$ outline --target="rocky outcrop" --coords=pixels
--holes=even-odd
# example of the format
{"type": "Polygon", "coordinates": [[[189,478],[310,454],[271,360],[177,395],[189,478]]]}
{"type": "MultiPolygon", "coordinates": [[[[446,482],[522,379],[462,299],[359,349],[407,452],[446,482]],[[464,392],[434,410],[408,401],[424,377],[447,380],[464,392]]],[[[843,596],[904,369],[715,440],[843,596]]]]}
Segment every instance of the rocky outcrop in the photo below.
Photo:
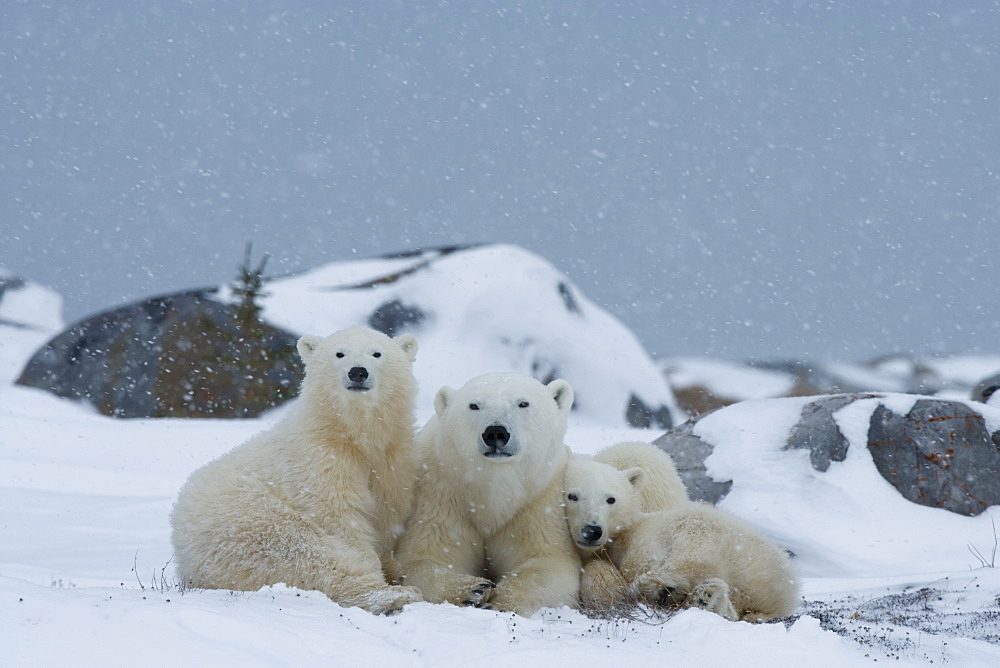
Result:
{"type": "MultiPolygon", "coordinates": [[[[818,397],[803,406],[799,421],[789,432],[784,448],[808,450],[811,466],[820,473],[827,472],[833,463],[844,461],[851,444],[836,424],[835,414],[848,405],[861,400],[875,400],[869,423],[866,446],[879,473],[907,499],[915,503],[968,516],[978,515],[989,506],[1000,505],[1000,430],[991,432],[983,415],[964,403],[920,398],[905,415],[896,414],[881,400],[887,395],[871,394],[843,394],[818,397]]],[[[727,494],[733,481],[715,481],[706,472],[705,461],[714,448],[695,434],[695,425],[707,414],[669,431],[653,443],[672,456],[692,498],[715,503],[727,494]]]]}

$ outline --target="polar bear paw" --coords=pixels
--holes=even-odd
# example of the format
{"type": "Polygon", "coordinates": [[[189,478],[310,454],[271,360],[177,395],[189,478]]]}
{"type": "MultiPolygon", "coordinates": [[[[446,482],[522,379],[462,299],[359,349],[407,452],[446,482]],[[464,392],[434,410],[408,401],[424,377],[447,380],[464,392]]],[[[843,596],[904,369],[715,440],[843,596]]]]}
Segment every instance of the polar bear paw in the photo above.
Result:
{"type": "Polygon", "coordinates": [[[695,586],[688,595],[683,607],[692,608],[698,608],[713,612],[730,621],[738,621],[739,617],[730,600],[730,587],[725,581],[719,578],[708,578],[695,586]]]}
{"type": "Polygon", "coordinates": [[[359,606],[374,614],[392,615],[400,612],[405,605],[412,603],[419,602],[424,600],[419,590],[415,587],[401,586],[386,586],[386,587],[374,590],[364,595],[364,602],[359,606]]]}
{"type": "Polygon", "coordinates": [[[493,606],[488,603],[493,596],[496,586],[496,584],[488,580],[478,580],[469,591],[467,598],[462,601],[462,605],[485,609],[493,609],[493,606]]]}
{"type": "Polygon", "coordinates": [[[647,572],[637,577],[633,583],[637,594],[643,599],[653,605],[673,607],[681,605],[685,601],[687,584],[683,579],[670,573],[663,573],[647,572]]]}

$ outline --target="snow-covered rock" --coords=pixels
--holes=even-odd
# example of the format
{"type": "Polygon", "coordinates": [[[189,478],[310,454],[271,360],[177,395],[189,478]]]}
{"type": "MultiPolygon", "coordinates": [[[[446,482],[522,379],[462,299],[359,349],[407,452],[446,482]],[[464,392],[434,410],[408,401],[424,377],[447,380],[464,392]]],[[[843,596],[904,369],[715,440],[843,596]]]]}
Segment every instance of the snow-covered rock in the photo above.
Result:
{"type": "Polygon", "coordinates": [[[1000,433],[1000,410],[970,402],[966,404],[903,393],[751,400],[717,410],[660,437],[656,443],[691,470],[678,467],[693,496],[700,489],[699,476],[720,485],[715,501],[751,521],[797,555],[806,572],[859,575],[879,573],[917,573],[929,568],[956,568],[967,561],[967,543],[953,540],[957,528],[971,540],[993,542],[993,524],[1000,515],[1000,455],[996,452],[1000,433]],[[696,451],[702,462],[700,471],[687,459],[696,451]],[[906,554],[921,554],[917,564],[906,554]]]}
{"type": "Polygon", "coordinates": [[[55,291],[11,274],[0,268],[0,346],[4,353],[0,356],[0,384],[7,384],[13,381],[25,359],[35,350],[63,327],[62,313],[62,297],[55,291]]]}
{"type": "MultiPolygon", "coordinates": [[[[443,385],[460,386],[470,377],[488,372],[511,371],[529,374],[544,382],[560,376],[574,385],[577,413],[602,424],[668,428],[683,417],[662,374],[631,331],[580,292],[560,271],[538,256],[512,245],[490,245],[420,251],[389,257],[328,264],[308,272],[267,282],[259,302],[263,321],[286,333],[324,335],[351,326],[364,325],[395,335],[407,330],[420,342],[415,369],[419,384],[418,413],[428,418],[434,393],[443,385]]],[[[165,408],[156,396],[163,377],[195,394],[201,389],[211,394],[234,385],[230,373],[205,373],[203,364],[179,368],[174,362],[186,353],[166,347],[171,340],[194,342],[208,330],[232,333],[228,315],[220,321],[220,306],[233,307],[234,298],[229,288],[215,288],[156,298],[101,314],[73,326],[32,360],[25,382],[67,396],[83,397],[107,414],[132,416],[181,415],[174,400],[165,408]],[[149,401],[134,402],[137,395],[149,396],[149,401]],[[177,327],[191,328],[187,333],[177,334],[177,327]],[[179,376],[196,374],[179,384],[179,376]],[[133,385],[121,391],[125,378],[133,385]],[[80,358],[91,361],[84,370],[80,358]]],[[[241,365],[220,365],[239,372],[241,365]]],[[[236,410],[218,416],[240,415],[236,410]]]]}

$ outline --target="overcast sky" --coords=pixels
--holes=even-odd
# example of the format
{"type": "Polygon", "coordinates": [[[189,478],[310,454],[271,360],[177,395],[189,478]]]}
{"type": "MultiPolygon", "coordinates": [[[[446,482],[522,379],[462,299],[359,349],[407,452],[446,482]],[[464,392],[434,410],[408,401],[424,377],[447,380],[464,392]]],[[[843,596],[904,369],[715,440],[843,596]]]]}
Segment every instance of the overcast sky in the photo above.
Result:
{"type": "Polygon", "coordinates": [[[133,2],[2,3],[0,18],[0,267],[62,292],[68,321],[145,296],[230,281],[249,239],[278,275],[336,261],[432,245],[490,241],[515,242],[549,259],[589,295],[633,328],[653,355],[858,360],[892,352],[939,353],[997,352],[1000,327],[1000,57],[1000,8],[996,2],[568,2],[298,2],[133,2]]]}

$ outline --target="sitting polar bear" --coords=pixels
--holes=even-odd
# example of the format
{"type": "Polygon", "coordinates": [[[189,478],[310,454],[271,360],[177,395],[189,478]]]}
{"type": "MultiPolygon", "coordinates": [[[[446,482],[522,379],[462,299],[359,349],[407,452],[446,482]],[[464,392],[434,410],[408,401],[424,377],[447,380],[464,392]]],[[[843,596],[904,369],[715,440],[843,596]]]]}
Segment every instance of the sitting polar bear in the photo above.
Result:
{"type": "Polygon", "coordinates": [[[398,557],[405,572],[405,583],[418,587],[427,601],[473,605],[530,615],[542,607],[576,606],[581,562],[567,532],[561,504],[564,471],[570,451],[562,442],[573,397],[572,387],[562,379],[544,385],[528,376],[509,373],[478,376],[457,391],[445,386],[435,395],[435,414],[417,437],[425,470],[417,485],[415,512],[399,542],[398,557]]]}
{"type": "Polygon", "coordinates": [[[608,610],[637,594],[650,603],[704,608],[733,621],[767,621],[791,614],[797,607],[799,584],[790,556],[749,525],[720,509],[701,503],[687,501],[671,508],[650,513],[641,512],[640,490],[648,475],[641,467],[621,471],[599,461],[573,458],[566,472],[566,514],[568,526],[578,548],[593,553],[582,574],[581,598],[585,606],[608,610]],[[588,527],[601,527],[600,538],[588,541],[588,527]]]}
{"type": "Polygon", "coordinates": [[[276,425],[193,473],[180,492],[171,516],[172,539],[179,576],[183,587],[252,591],[278,583],[321,592],[343,606],[357,606],[374,613],[387,613],[422,598],[415,588],[389,584],[400,576],[391,552],[412,505],[412,486],[417,474],[413,447],[415,383],[411,369],[418,345],[408,333],[394,339],[372,330],[354,327],[326,337],[303,336],[297,346],[307,369],[300,396],[276,425]]]}

